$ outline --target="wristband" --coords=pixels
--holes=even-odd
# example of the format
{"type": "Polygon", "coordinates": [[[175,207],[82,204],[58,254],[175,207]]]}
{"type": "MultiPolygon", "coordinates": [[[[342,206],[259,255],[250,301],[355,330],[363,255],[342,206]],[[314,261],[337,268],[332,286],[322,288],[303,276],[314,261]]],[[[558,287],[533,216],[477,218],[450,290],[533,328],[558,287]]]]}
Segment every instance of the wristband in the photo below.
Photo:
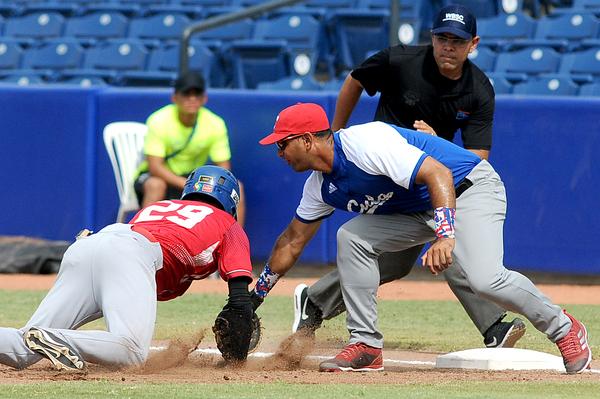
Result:
{"type": "Polygon", "coordinates": [[[455,220],[455,208],[443,207],[439,207],[434,209],[434,213],[435,233],[438,238],[455,238],[455,226],[454,228],[455,220]]]}
{"type": "Polygon", "coordinates": [[[257,280],[254,290],[258,296],[260,298],[264,299],[275,284],[278,280],[280,276],[272,271],[268,263],[264,267],[263,271],[257,280]]]}

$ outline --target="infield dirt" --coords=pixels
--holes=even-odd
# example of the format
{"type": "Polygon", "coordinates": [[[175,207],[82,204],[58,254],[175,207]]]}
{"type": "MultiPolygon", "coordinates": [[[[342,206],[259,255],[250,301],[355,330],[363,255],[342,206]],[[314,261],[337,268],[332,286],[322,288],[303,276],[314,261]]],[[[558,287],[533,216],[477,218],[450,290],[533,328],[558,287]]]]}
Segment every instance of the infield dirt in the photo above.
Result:
{"type": "MultiPolygon", "coordinates": [[[[263,340],[259,349],[264,352],[274,352],[275,356],[268,358],[251,358],[243,367],[223,367],[219,356],[195,352],[188,356],[189,352],[202,340],[205,331],[201,331],[187,341],[157,342],[153,344],[169,346],[167,350],[152,355],[145,367],[131,370],[113,371],[91,364],[84,373],[68,373],[55,371],[47,361],[43,361],[25,370],[16,370],[0,365],[0,383],[23,383],[56,380],[105,380],[128,383],[142,382],[199,383],[260,383],[278,381],[294,383],[324,384],[328,383],[349,384],[382,384],[437,383],[441,381],[570,381],[600,381],[600,374],[592,373],[570,376],[554,372],[534,371],[500,371],[448,370],[434,369],[432,364],[439,353],[384,350],[384,357],[391,360],[420,361],[426,364],[411,364],[393,363],[385,364],[386,370],[382,372],[360,373],[318,373],[318,360],[306,358],[309,353],[333,357],[345,343],[328,342],[331,347],[313,347],[312,341],[292,335],[280,343],[263,340]]],[[[401,300],[457,300],[443,281],[404,281],[388,283],[379,290],[379,298],[401,300]]],[[[600,286],[562,285],[537,284],[555,303],[587,304],[600,304],[600,286]]],[[[55,275],[2,275],[0,279],[0,289],[15,290],[42,290],[50,288],[55,279],[55,275]]],[[[283,278],[271,295],[292,295],[295,287],[301,282],[312,284],[316,279],[283,278]]],[[[226,284],[217,284],[210,280],[195,281],[190,288],[190,292],[226,293],[226,284]]],[[[592,361],[592,368],[600,369],[600,361],[592,361]]]]}

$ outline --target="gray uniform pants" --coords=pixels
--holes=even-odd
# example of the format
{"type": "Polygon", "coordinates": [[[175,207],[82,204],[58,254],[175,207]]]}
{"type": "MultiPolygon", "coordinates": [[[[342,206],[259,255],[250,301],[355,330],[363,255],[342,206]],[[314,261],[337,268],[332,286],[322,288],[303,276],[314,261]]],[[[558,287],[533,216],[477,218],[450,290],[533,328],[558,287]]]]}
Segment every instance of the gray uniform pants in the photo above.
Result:
{"type": "MultiPolygon", "coordinates": [[[[459,265],[454,265],[443,273],[448,284],[479,331],[483,335],[488,328],[505,315],[505,310],[496,304],[473,293],[459,265]]],[[[324,319],[330,319],[346,311],[342,295],[338,270],[335,269],[322,277],[308,288],[308,295],[312,303],[316,305],[321,311],[324,319]]],[[[423,245],[419,245],[400,252],[381,253],[378,260],[380,279],[380,285],[405,277],[411,270],[421,252],[423,245]]]]}
{"type": "MultiPolygon", "coordinates": [[[[498,175],[487,161],[483,161],[467,176],[474,184],[457,199],[456,219],[456,245],[453,253],[454,263],[450,268],[461,269],[472,291],[476,294],[497,304],[503,308],[522,314],[539,330],[544,333],[554,342],[566,335],[572,324],[566,315],[533,285],[528,278],[514,271],[507,270],[503,264],[503,227],[506,211],[506,199],[504,186],[498,175]]],[[[381,280],[378,259],[382,253],[403,251],[435,239],[432,211],[408,215],[360,215],[347,222],[338,230],[337,237],[338,250],[337,261],[342,293],[347,310],[347,324],[350,334],[350,343],[362,342],[373,347],[383,347],[383,336],[377,328],[377,290],[381,280]]]]}
{"type": "Polygon", "coordinates": [[[162,267],[162,252],[159,244],[151,242],[141,235],[132,231],[129,225],[113,224],[90,236],[76,241],[65,254],[55,283],[24,328],[0,328],[0,363],[17,368],[24,368],[40,360],[42,356],[29,350],[24,344],[23,335],[31,326],[40,327],[59,337],[78,351],[85,361],[112,367],[120,367],[141,364],[147,358],[153,333],[156,314],[156,271],[162,267]],[[94,330],[74,330],[79,327],[104,316],[108,331],[94,330]]]}

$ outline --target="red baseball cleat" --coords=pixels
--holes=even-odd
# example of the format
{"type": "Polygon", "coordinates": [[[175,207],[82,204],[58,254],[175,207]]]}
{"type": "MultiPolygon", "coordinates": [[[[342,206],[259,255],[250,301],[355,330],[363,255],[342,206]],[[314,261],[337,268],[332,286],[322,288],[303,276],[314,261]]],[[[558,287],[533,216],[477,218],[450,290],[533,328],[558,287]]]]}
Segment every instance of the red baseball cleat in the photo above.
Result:
{"type": "Polygon", "coordinates": [[[565,311],[564,312],[572,322],[572,326],[566,336],[561,339],[556,343],[562,355],[566,371],[569,374],[581,373],[586,369],[590,368],[590,364],[592,359],[592,354],[587,341],[587,332],[585,326],[565,311]]]}
{"type": "Polygon", "coordinates": [[[381,349],[368,346],[362,343],[348,344],[340,353],[333,358],[322,362],[319,367],[319,371],[329,372],[344,371],[380,371],[384,369],[381,349]]]}

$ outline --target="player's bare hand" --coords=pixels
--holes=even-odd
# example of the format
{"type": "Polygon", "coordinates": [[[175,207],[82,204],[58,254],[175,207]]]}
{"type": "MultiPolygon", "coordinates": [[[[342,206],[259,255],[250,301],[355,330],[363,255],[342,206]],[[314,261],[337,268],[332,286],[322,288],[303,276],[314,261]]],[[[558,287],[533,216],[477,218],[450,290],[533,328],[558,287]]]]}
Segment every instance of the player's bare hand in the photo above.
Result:
{"type": "Polygon", "coordinates": [[[432,135],[437,136],[435,130],[424,121],[422,120],[416,120],[413,125],[414,129],[418,131],[426,133],[432,135]]]}
{"type": "Polygon", "coordinates": [[[455,239],[449,238],[438,238],[431,246],[422,257],[422,265],[429,268],[430,272],[435,275],[436,275],[449,267],[452,263],[452,252],[455,246],[455,239]]]}

